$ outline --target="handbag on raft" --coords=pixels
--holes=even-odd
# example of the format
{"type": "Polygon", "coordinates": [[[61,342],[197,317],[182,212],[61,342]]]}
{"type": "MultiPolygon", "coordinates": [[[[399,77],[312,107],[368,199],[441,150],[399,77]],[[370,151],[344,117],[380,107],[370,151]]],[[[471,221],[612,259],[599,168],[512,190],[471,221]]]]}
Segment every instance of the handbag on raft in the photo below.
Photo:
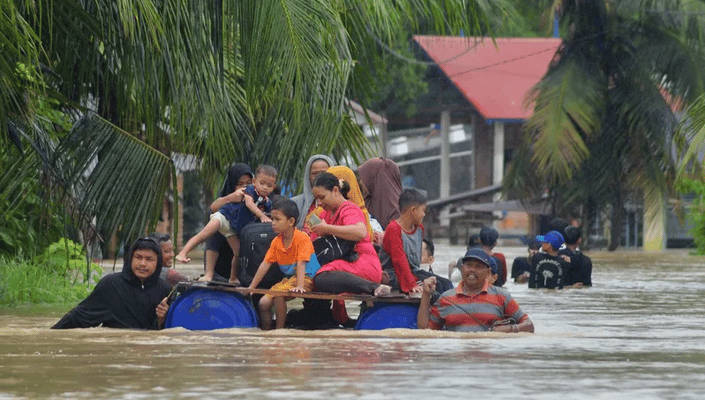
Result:
{"type": "MultiPolygon", "coordinates": [[[[324,235],[313,240],[314,251],[320,265],[322,266],[335,260],[341,259],[350,262],[354,262],[360,257],[355,250],[356,242],[331,235],[324,235]]],[[[313,213],[309,218],[309,223],[315,225],[321,222],[320,218],[313,213]]],[[[332,224],[335,225],[340,215],[339,211],[332,224]]]]}
{"type": "Polygon", "coordinates": [[[316,238],[313,242],[314,250],[320,265],[322,266],[332,261],[340,259],[350,262],[353,262],[357,260],[359,256],[355,249],[356,242],[344,239],[331,235],[326,235],[316,238]]]}

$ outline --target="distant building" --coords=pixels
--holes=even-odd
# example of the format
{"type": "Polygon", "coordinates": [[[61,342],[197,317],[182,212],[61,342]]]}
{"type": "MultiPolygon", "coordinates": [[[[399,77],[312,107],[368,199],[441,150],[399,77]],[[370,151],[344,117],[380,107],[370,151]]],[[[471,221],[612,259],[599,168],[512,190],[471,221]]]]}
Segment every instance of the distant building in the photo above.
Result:
{"type": "Polygon", "coordinates": [[[534,229],[529,214],[544,212],[546,205],[540,202],[527,208],[518,202],[500,198],[499,191],[506,167],[511,161],[522,140],[522,125],[530,114],[530,110],[524,107],[526,93],[544,74],[560,43],[560,39],[528,38],[497,38],[494,43],[490,38],[476,38],[429,36],[414,36],[419,48],[436,66],[429,69],[426,79],[430,87],[430,93],[417,102],[419,113],[412,118],[388,115],[387,154],[399,164],[405,183],[427,191],[432,204],[437,205],[440,210],[438,217],[439,227],[447,230],[452,239],[463,241],[468,229],[491,222],[494,216],[501,217],[495,225],[506,235],[522,236],[534,229]],[[444,114],[447,122],[447,143],[444,140],[444,114]],[[444,153],[447,157],[447,166],[443,167],[444,153]],[[441,178],[443,169],[448,172],[446,178],[441,178]],[[444,152],[444,142],[449,146],[444,152]]]}
{"type": "MultiPolygon", "coordinates": [[[[410,118],[400,115],[387,115],[388,122],[384,139],[377,137],[378,145],[383,146],[386,155],[396,161],[400,168],[404,185],[426,190],[431,203],[437,211],[431,224],[438,231],[445,231],[453,241],[464,241],[469,231],[483,224],[493,223],[504,237],[531,235],[542,230],[552,215],[552,205],[544,199],[518,199],[511,192],[504,198],[498,193],[506,169],[522,142],[522,126],[532,113],[532,106],[525,107],[527,93],[544,75],[562,41],[557,38],[495,38],[415,36],[414,40],[420,50],[433,64],[425,78],[429,85],[429,93],[417,100],[418,113],[410,118]]],[[[645,247],[644,235],[648,235],[651,249],[655,238],[662,237],[663,245],[670,246],[688,244],[691,240],[686,230],[672,214],[665,216],[664,222],[645,230],[642,194],[635,193],[625,205],[625,218],[621,246],[632,247],[645,247]]],[[[594,243],[605,242],[607,219],[602,219],[588,229],[594,243]]]]}

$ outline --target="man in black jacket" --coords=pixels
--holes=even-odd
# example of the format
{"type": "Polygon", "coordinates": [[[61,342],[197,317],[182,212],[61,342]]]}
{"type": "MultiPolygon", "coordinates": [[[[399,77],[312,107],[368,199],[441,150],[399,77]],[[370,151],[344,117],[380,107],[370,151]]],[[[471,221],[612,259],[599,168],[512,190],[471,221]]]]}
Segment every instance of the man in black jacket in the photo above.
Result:
{"type": "Polygon", "coordinates": [[[156,241],[150,238],[140,238],[133,243],[125,257],[122,273],[115,273],[105,276],[99,281],[91,294],[63,317],[51,328],[60,329],[101,326],[116,328],[151,329],[162,329],[168,309],[167,297],[171,290],[169,284],[159,278],[162,267],[162,256],[160,246],[156,241]]]}

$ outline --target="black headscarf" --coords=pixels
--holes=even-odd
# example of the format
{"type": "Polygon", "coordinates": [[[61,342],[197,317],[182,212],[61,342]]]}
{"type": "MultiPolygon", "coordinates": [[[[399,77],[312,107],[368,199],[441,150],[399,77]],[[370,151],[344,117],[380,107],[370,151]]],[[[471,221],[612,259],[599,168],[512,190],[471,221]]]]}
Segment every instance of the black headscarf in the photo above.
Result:
{"type": "MultiPolygon", "coordinates": [[[[225,240],[223,236],[218,233],[209,239],[206,249],[218,251],[218,257],[215,266],[215,272],[219,275],[225,277],[229,277],[231,266],[231,261],[233,257],[232,250],[225,240]]],[[[236,163],[231,166],[227,174],[223,185],[217,197],[223,197],[228,195],[234,191],[237,186],[239,180],[243,175],[248,174],[252,177],[255,177],[249,166],[243,163],[236,163]]]]}
{"type": "Polygon", "coordinates": [[[159,277],[162,267],[162,257],[160,245],[154,240],[150,238],[141,238],[133,243],[125,258],[122,272],[108,275],[102,278],[98,283],[91,294],[63,317],[51,328],[60,329],[100,326],[118,328],[149,329],[159,329],[156,314],[156,306],[169,294],[171,287],[159,277]],[[142,282],[132,271],[132,257],[135,251],[140,249],[145,249],[155,252],[157,256],[157,266],[155,272],[142,282]]]}
{"type": "Polygon", "coordinates": [[[250,168],[247,164],[241,163],[236,163],[231,166],[228,172],[226,177],[222,188],[218,194],[218,197],[222,197],[226,196],[234,191],[237,186],[239,180],[244,174],[248,174],[252,177],[255,177],[250,168]]]}

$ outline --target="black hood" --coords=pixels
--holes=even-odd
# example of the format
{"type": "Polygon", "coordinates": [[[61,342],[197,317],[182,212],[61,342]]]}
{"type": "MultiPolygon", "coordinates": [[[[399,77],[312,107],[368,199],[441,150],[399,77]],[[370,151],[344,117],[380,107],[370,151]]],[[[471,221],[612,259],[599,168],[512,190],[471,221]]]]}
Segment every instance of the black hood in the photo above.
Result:
{"type": "Polygon", "coordinates": [[[131,246],[124,259],[124,263],[122,273],[123,278],[132,285],[148,287],[155,285],[159,280],[163,264],[161,247],[153,238],[139,238],[131,246]],[[145,249],[153,251],[157,254],[157,266],[155,272],[143,282],[136,276],[132,270],[131,264],[132,260],[132,256],[137,249],[145,249]]]}
{"type": "Polygon", "coordinates": [[[254,174],[252,173],[251,168],[247,165],[243,163],[237,163],[231,166],[226,177],[222,188],[217,197],[222,197],[226,196],[234,191],[237,185],[240,178],[243,175],[247,174],[254,178],[254,174]]]}

